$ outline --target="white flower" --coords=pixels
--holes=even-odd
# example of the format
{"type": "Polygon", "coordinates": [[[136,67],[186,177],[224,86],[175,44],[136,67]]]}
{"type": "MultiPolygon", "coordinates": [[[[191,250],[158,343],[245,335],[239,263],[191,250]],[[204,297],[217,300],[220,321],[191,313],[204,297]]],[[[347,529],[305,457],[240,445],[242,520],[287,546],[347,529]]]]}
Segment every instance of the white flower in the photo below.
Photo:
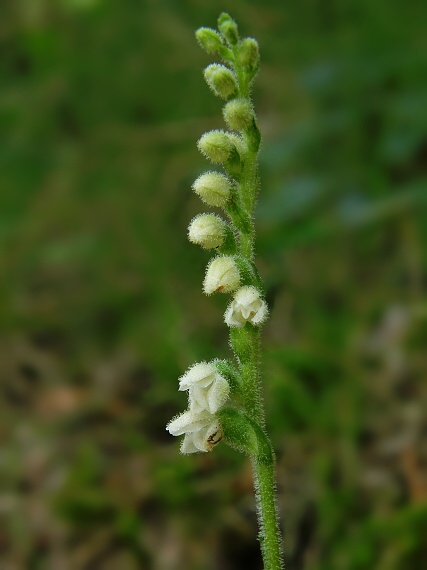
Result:
{"type": "Polygon", "coordinates": [[[229,256],[217,256],[211,260],[207,268],[203,286],[205,294],[209,295],[215,292],[229,293],[233,291],[238,287],[240,280],[240,276],[238,268],[233,258],[229,256]]]}
{"type": "Polygon", "coordinates": [[[246,322],[250,322],[254,325],[260,325],[265,321],[268,315],[268,308],[266,303],[262,298],[258,290],[252,286],[243,286],[235,294],[225,313],[224,318],[226,324],[231,327],[236,327],[240,328],[244,326],[246,322]]]}
{"type": "Polygon", "coordinates": [[[214,414],[221,408],[229,396],[230,388],[227,380],[219,374],[214,364],[210,363],[202,362],[194,365],[180,378],[179,390],[188,390],[189,394],[190,410],[196,413],[200,412],[204,410],[214,414]]]}
{"type": "Polygon", "coordinates": [[[198,452],[209,452],[222,439],[223,433],[218,420],[215,416],[206,411],[196,413],[190,410],[187,410],[175,418],[167,425],[166,429],[172,435],[177,436],[185,434],[181,447],[181,453],[188,454],[198,452]]]}

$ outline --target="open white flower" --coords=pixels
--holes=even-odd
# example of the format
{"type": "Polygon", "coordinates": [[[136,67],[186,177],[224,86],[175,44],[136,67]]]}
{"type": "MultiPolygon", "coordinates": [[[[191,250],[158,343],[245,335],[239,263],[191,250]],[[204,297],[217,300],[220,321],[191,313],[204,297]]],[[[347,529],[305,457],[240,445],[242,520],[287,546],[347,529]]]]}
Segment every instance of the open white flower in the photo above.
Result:
{"type": "Polygon", "coordinates": [[[189,395],[190,409],[196,413],[206,410],[213,414],[217,412],[223,405],[228,398],[230,390],[230,387],[227,380],[219,374],[214,364],[212,363],[201,362],[194,365],[180,378],[179,390],[189,390],[189,395]]]}
{"type": "Polygon", "coordinates": [[[246,322],[250,322],[254,325],[260,325],[265,321],[268,315],[268,308],[266,302],[262,298],[259,291],[253,286],[245,286],[238,289],[234,296],[225,313],[224,318],[226,324],[231,327],[236,327],[240,328],[244,326],[246,322]]]}
{"type": "Polygon", "coordinates": [[[188,454],[198,452],[209,452],[222,439],[223,433],[218,419],[213,415],[206,411],[196,413],[191,410],[187,410],[175,418],[167,425],[166,429],[172,435],[177,436],[185,434],[181,447],[181,453],[188,454]]]}

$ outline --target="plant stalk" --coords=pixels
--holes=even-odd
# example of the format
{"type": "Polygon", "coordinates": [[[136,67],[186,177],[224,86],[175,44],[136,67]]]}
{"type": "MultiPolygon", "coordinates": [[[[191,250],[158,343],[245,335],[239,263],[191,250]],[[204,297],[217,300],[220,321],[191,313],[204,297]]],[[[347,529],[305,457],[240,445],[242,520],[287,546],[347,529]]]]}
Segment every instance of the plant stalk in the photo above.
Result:
{"type": "MultiPolygon", "coordinates": [[[[276,497],[275,476],[275,459],[272,447],[265,430],[265,414],[262,396],[262,388],[260,370],[260,333],[258,329],[250,325],[246,325],[242,332],[246,338],[248,359],[240,363],[243,385],[245,411],[252,420],[256,422],[262,432],[258,437],[259,441],[263,440],[263,451],[257,456],[251,456],[259,526],[259,537],[265,570],[282,570],[282,546],[276,497]]],[[[253,140],[253,131],[242,132],[247,151],[239,184],[239,195],[240,201],[250,220],[250,226],[247,232],[239,231],[239,253],[249,261],[254,259],[255,241],[254,211],[259,184],[258,171],[258,146],[254,149],[253,140]]],[[[250,87],[245,78],[245,74],[240,70],[236,69],[239,80],[239,96],[250,98],[250,87]]],[[[259,131],[255,121],[252,129],[256,129],[258,136],[259,131]]]]}

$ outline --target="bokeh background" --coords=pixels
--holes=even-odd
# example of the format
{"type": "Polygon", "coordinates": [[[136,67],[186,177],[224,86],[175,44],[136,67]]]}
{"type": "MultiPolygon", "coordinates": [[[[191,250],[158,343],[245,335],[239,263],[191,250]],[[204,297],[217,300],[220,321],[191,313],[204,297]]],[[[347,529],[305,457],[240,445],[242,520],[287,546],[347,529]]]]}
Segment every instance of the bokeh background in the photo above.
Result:
{"type": "Polygon", "coordinates": [[[220,444],[212,454],[180,457],[178,441],[165,432],[165,423],[185,407],[185,396],[177,391],[177,378],[195,361],[230,355],[222,315],[227,300],[202,296],[201,281],[209,255],[186,242],[186,225],[203,207],[190,190],[194,178],[208,167],[194,143],[207,129],[223,127],[219,102],[205,86],[201,70],[212,60],[195,45],[194,30],[201,25],[214,26],[219,12],[226,9],[239,21],[241,33],[259,38],[263,65],[253,92],[264,138],[261,157],[262,192],[257,213],[259,268],[266,282],[272,315],[265,329],[263,363],[268,424],[278,459],[278,485],[288,570],[418,570],[427,564],[427,73],[427,3],[392,0],[207,1],[197,0],[7,0],[0,4],[0,327],[0,567],[4,570],[260,570],[250,467],[245,459],[220,444]]]}

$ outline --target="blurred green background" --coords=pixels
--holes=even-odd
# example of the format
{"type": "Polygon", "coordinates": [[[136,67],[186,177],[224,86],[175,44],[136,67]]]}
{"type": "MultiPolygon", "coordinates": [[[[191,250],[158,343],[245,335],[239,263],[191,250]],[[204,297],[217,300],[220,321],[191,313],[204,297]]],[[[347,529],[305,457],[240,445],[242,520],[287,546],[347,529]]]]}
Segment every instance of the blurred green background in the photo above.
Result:
{"type": "Polygon", "coordinates": [[[205,86],[201,69],[211,61],[194,43],[195,28],[215,25],[218,14],[226,9],[238,20],[242,34],[254,36],[260,41],[263,65],[253,92],[264,138],[261,159],[262,192],[257,213],[259,268],[266,282],[272,316],[265,329],[263,365],[269,428],[278,459],[278,485],[288,570],[420,570],[427,561],[427,214],[427,3],[391,0],[207,1],[198,0],[6,0],[0,3],[0,406],[0,567],[4,570],[260,570],[250,465],[222,444],[211,454],[181,457],[178,442],[165,431],[166,422],[185,407],[185,396],[177,391],[177,379],[192,362],[230,355],[222,317],[226,298],[204,298],[200,288],[208,254],[187,243],[185,230],[191,217],[204,208],[189,189],[195,177],[209,167],[194,145],[205,130],[222,127],[220,104],[205,86]]]}

